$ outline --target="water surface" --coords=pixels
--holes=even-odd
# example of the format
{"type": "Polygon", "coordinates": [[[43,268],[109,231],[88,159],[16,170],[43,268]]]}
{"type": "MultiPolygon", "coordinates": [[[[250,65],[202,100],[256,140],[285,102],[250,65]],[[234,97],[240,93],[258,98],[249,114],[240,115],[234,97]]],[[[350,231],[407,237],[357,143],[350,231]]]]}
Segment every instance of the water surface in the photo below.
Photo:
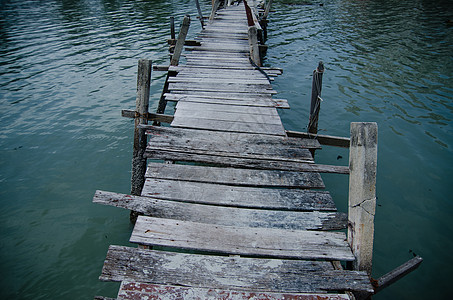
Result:
{"type": "MultiPolygon", "coordinates": [[[[134,108],[137,59],[148,58],[159,64],[168,64],[166,40],[169,36],[169,16],[175,16],[178,25],[186,13],[192,16],[189,39],[200,30],[194,1],[70,0],[10,0],[0,2],[0,246],[0,297],[8,299],[91,299],[94,295],[115,296],[119,285],[97,281],[109,244],[128,245],[131,228],[127,211],[90,203],[96,189],[129,193],[133,123],[120,117],[120,110],[134,108]]],[[[453,55],[453,27],[446,22],[453,19],[453,6],[447,1],[346,0],[316,1],[274,1],[269,30],[269,49],[265,65],[284,68],[284,74],[275,81],[274,88],[280,92],[277,97],[289,100],[292,109],[279,112],[287,129],[305,131],[307,125],[312,71],[321,59],[325,65],[319,133],[348,136],[350,121],[373,121],[379,124],[378,193],[373,277],[378,277],[417,254],[426,259],[419,270],[381,293],[375,299],[447,299],[450,275],[453,225],[452,181],[453,55]]],[[[331,175],[323,177],[340,210],[347,210],[347,176],[331,175]]],[[[316,159],[323,163],[347,165],[348,153],[345,149],[331,148],[320,151],[316,159]]],[[[164,73],[153,72],[151,106],[154,111],[162,88],[164,73]]],[[[208,13],[210,1],[202,1],[203,12],[208,13]]]]}

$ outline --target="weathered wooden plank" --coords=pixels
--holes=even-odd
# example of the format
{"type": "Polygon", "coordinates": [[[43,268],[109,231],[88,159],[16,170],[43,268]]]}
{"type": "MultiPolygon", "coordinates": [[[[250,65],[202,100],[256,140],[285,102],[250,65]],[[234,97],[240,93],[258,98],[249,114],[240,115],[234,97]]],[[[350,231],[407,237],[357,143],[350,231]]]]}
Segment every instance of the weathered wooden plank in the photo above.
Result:
{"type": "Polygon", "coordinates": [[[219,70],[214,69],[212,70],[208,69],[198,70],[193,69],[191,70],[187,70],[179,72],[177,78],[185,78],[183,79],[192,78],[201,80],[199,81],[211,78],[221,78],[226,81],[231,80],[237,81],[244,80],[250,80],[254,81],[259,80],[266,80],[268,84],[269,82],[266,77],[261,73],[257,73],[253,71],[247,73],[229,72],[215,72],[219,70]]]}
{"type": "Polygon", "coordinates": [[[224,105],[239,106],[262,107],[273,107],[283,109],[289,109],[288,101],[284,99],[277,99],[257,100],[249,99],[251,100],[231,99],[221,99],[199,96],[190,96],[186,95],[176,94],[167,93],[165,96],[167,101],[173,101],[203,103],[219,104],[224,105]]]}
{"type": "Polygon", "coordinates": [[[197,83],[201,80],[205,83],[216,83],[239,84],[257,84],[268,85],[269,81],[268,80],[264,78],[254,79],[248,79],[226,78],[218,78],[206,77],[201,79],[200,77],[190,77],[176,76],[178,77],[173,77],[169,78],[168,82],[171,83],[181,82],[182,83],[197,83]]]}
{"type": "Polygon", "coordinates": [[[241,133],[217,132],[176,128],[155,126],[149,125],[143,128],[147,128],[147,134],[150,135],[150,144],[161,143],[165,141],[169,141],[183,145],[188,145],[192,148],[196,149],[200,149],[205,146],[199,144],[211,143],[213,148],[224,149],[225,152],[231,153],[258,154],[262,153],[276,155],[292,157],[301,156],[305,157],[305,152],[293,152],[302,149],[309,149],[313,148],[320,149],[321,147],[317,140],[309,139],[300,139],[296,138],[261,135],[241,133]]]}
{"type": "Polygon", "coordinates": [[[275,300],[279,299],[306,300],[346,300],[351,299],[346,294],[306,293],[287,293],[255,292],[206,288],[188,287],[165,285],[160,285],[138,282],[128,282],[122,281],[117,300],[148,299],[206,299],[229,300],[239,300],[260,299],[275,300]]]}
{"type": "Polygon", "coordinates": [[[215,120],[184,117],[177,117],[176,115],[170,126],[176,127],[198,129],[202,129],[216,131],[240,132],[244,133],[248,133],[265,134],[272,135],[285,136],[284,127],[280,124],[251,123],[242,123],[234,121],[215,120]]]}
{"type": "Polygon", "coordinates": [[[255,93],[249,93],[251,92],[245,93],[226,92],[204,91],[172,91],[171,94],[178,95],[188,96],[207,97],[217,99],[229,99],[236,100],[240,99],[249,100],[256,100],[254,99],[260,100],[267,99],[271,100],[273,96],[269,94],[255,93]]]}
{"type": "Polygon", "coordinates": [[[276,211],[217,206],[182,202],[162,200],[154,198],[128,195],[102,191],[96,191],[92,202],[119,207],[142,213],[147,216],[160,218],[229,226],[251,227],[275,228],[297,230],[336,230],[345,229],[347,224],[347,217],[346,213],[326,212],[276,211]]]}
{"type": "MultiPolygon", "coordinates": [[[[177,104],[176,110],[174,116],[176,118],[186,118],[187,115],[192,119],[202,119],[209,120],[226,121],[230,121],[244,123],[264,124],[269,125],[281,125],[282,122],[279,116],[272,115],[268,114],[254,114],[254,115],[245,113],[237,112],[218,111],[212,110],[207,115],[207,112],[195,109],[189,109],[179,108],[177,104]]],[[[191,103],[195,106],[199,105],[201,103],[191,103]]],[[[180,104],[188,104],[186,102],[180,104]]],[[[219,106],[228,107],[223,105],[219,106]]]]}
{"type": "Polygon", "coordinates": [[[277,117],[279,116],[275,108],[269,107],[231,107],[227,105],[203,103],[192,103],[182,102],[177,104],[176,108],[181,110],[188,111],[193,111],[194,114],[197,110],[198,111],[221,112],[230,113],[241,113],[251,115],[266,115],[272,117],[277,117]]]}
{"type": "Polygon", "coordinates": [[[234,255],[300,259],[320,259],[346,261],[351,261],[355,259],[347,242],[345,234],[341,232],[332,232],[297,230],[269,228],[226,226],[159,218],[139,216],[135,224],[134,229],[130,238],[130,242],[151,246],[159,246],[198,251],[203,251],[234,255]]]}
{"type": "Polygon", "coordinates": [[[213,205],[217,205],[248,208],[282,210],[305,211],[319,210],[320,211],[336,211],[335,205],[329,193],[325,191],[319,191],[296,189],[281,189],[275,188],[269,189],[238,186],[232,186],[216,184],[182,181],[167,180],[147,178],[142,193],[145,196],[161,199],[213,205]]]}
{"type": "Polygon", "coordinates": [[[180,90],[185,91],[208,91],[227,92],[246,93],[250,92],[260,94],[276,94],[277,92],[273,90],[269,83],[263,84],[239,84],[219,83],[215,83],[215,84],[207,82],[200,82],[198,83],[170,83],[169,86],[170,91],[180,90]]]}
{"type": "Polygon", "coordinates": [[[207,183],[212,183],[237,186],[266,187],[308,188],[325,188],[320,175],[317,173],[295,172],[286,171],[266,170],[239,169],[185,165],[150,163],[147,170],[146,177],[158,179],[177,180],[207,183]]]}
{"type": "Polygon", "coordinates": [[[149,147],[145,153],[145,157],[157,160],[166,160],[184,162],[192,162],[215,165],[218,166],[240,168],[246,168],[262,170],[275,170],[288,171],[309,172],[326,173],[349,174],[349,168],[346,166],[337,166],[313,164],[311,160],[304,161],[300,160],[296,160],[292,161],[288,160],[276,160],[265,158],[246,158],[223,155],[204,154],[200,151],[184,151],[167,148],[149,147]]]}
{"type": "Polygon", "coordinates": [[[356,271],[332,270],[330,262],[313,261],[266,259],[200,255],[157,251],[112,245],[109,248],[100,279],[106,281],[123,281],[123,280],[183,286],[193,286],[203,288],[211,288],[280,292],[314,292],[352,290],[373,292],[368,277],[364,272],[356,271]]]}

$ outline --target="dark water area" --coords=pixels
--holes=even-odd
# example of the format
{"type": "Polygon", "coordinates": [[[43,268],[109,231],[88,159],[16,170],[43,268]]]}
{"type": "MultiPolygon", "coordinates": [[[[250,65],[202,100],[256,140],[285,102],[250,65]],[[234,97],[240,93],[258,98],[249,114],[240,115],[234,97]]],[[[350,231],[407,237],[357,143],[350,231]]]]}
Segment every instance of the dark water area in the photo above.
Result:
{"type": "MultiPolygon", "coordinates": [[[[92,299],[94,295],[115,296],[119,285],[98,280],[109,244],[127,245],[131,230],[127,210],[92,204],[91,199],[96,189],[128,193],[130,189],[130,163],[132,152],[132,121],[120,117],[120,109],[133,109],[135,100],[137,59],[147,58],[158,64],[168,64],[166,39],[170,36],[169,17],[174,16],[178,25],[186,13],[193,16],[188,38],[192,38],[201,30],[194,0],[178,1],[86,0],[0,1],[0,299],[92,299]]],[[[281,110],[280,114],[287,129],[305,131],[307,125],[312,72],[320,59],[325,63],[319,133],[349,136],[349,123],[355,121],[371,121],[379,123],[379,139],[377,191],[378,205],[376,214],[373,277],[377,278],[417,254],[426,259],[418,270],[379,294],[374,299],[447,299],[451,276],[453,238],[453,150],[452,126],[453,112],[453,7],[452,1],[341,0],[323,1],[275,0],[270,19],[266,65],[284,68],[284,74],[275,80],[274,87],[279,93],[276,98],[288,99],[292,110],[281,110]]],[[[343,175],[323,175],[340,211],[347,211],[347,177],[343,175]]],[[[348,165],[348,150],[327,147],[316,155],[319,163],[348,165]]],[[[151,111],[156,108],[164,80],[164,73],[153,72],[151,111]]],[[[208,14],[210,1],[202,0],[202,11],[208,14]]]]}

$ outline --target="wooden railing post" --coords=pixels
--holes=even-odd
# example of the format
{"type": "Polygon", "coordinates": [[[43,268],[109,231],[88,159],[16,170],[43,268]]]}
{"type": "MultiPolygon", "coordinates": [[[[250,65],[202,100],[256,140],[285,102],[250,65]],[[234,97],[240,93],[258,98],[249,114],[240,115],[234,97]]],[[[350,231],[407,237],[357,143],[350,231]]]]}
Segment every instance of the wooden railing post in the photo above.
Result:
{"type": "Polygon", "coordinates": [[[182,24],[175,47],[172,57],[170,65],[175,66],[179,65],[179,60],[183,49],[186,37],[189,29],[190,23],[190,16],[186,15],[183,20],[182,24]]]}
{"type": "Polygon", "coordinates": [[[377,153],[377,123],[351,123],[351,135],[349,161],[350,176],[349,179],[349,194],[348,215],[349,219],[348,228],[348,241],[356,258],[352,267],[356,270],[366,271],[371,275],[374,228],[374,221],[376,202],[376,187],[377,153]]]}
{"type": "Polygon", "coordinates": [[[134,139],[133,148],[132,170],[131,187],[131,194],[140,196],[144,184],[146,168],[146,159],[144,155],[147,143],[147,138],[144,129],[139,128],[139,124],[148,124],[147,113],[148,115],[150,88],[152,64],[151,60],[140,59],[138,63],[137,88],[136,102],[135,119],[134,139]]]}
{"type": "Polygon", "coordinates": [[[204,21],[201,9],[199,2],[199,0],[195,0],[198,13],[198,17],[199,17],[202,28],[204,29],[204,21]]]}
{"type": "Polygon", "coordinates": [[[320,108],[321,96],[322,82],[322,78],[324,70],[324,66],[322,61],[320,61],[316,70],[313,71],[312,89],[311,100],[310,112],[309,119],[309,124],[307,129],[308,133],[317,134],[318,130],[318,121],[320,108]]]}
{"type": "MultiPolygon", "coordinates": [[[[190,16],[186,15],[183,20],[183,21],[174,50],[173,54],[170,61],[170,65],[175,66],[179,65],[179,60],[184,47],[185,42],[187,34],[189,29],[190,23],[190,16]]],[[[174,76],[169,70],[166,79],[161,96],[159,100],[158,105],[156,112],[158,114],[164,114],[167,102],[164,95],[167,93],[169,84],[168,81],[169,77],[174,76]]],[[[159,125],[159,122],[154,122],[153,126],[154,125],[159,125]]]]}
{"type": "Polygon", "coordinates": [[[250,48],[250,56],[253,61],[257,66],[261,66],[261,61],[259,48],[258,37],[258,30],[253,19],[252,12],[252,11],[247,1],[244,1],[245,8],[248,22],[248,37],[250,48]]]}

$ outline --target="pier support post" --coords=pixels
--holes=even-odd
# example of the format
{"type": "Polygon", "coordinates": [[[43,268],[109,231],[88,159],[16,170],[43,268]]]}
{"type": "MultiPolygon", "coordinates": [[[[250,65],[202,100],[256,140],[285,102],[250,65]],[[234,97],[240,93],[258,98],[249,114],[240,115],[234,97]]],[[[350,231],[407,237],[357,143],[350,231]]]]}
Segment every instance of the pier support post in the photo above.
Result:
{"type": "Polygon", "coordinates": [[[150,85],[151,79],[152,61],[145,59],[140,59],[138,63],[137,88],[136,102],[135,119],[134,141],[133,146],[132,172],[131,185],[131,194],[139,196],[140,195],[145,181],[146,165],[146,159],[144,155],[147,143],[147,138],[144,129],[138,127],[139,124],[148,124],[148,119],[147,117],[149,105],[150,85]]]}
{"type": "Polygon", "coordinates": [[[308,133],[317,134],[318,130],[318,123],[321,99],[322,79],[324,71],[324,66],[322,61],[320,61],[316,70],[313,71],[312,89],[311,100],[310,112],[309,119],[308,130],[307,128],[308,133]]]}
{"type": "Polygon", "coordinates": [[[353,264],[354,270],[367,271],[371,276],[374,229],[374,221],[376,202],[376,187],[377,155],[377,123],[351,123],[351,135],[349,161],[350,177],[349,176],[348,233],[348,240],[356,259],[353,264]]]}
{"type": "MultiPolygon", "coordinates": [[[[179,60],[184,47],[185,42],[188,32],[190,24],[190,16],[186,15],[183,20],[182,24],[174,50],[173,54],[170,61],[170,66],[176,66],[179,64],[179,60]]],[[[158,114],[164,114],[167,102],[164,95],[168,90],[169,85],[168,81],[169,77],[175,76],[176,73],[168,71],[166,79],[164,86],[158,105],[156,112],[158,114]]],[[[154,122],[153,125],[159,125],[159,122],[154,122]]]]}

